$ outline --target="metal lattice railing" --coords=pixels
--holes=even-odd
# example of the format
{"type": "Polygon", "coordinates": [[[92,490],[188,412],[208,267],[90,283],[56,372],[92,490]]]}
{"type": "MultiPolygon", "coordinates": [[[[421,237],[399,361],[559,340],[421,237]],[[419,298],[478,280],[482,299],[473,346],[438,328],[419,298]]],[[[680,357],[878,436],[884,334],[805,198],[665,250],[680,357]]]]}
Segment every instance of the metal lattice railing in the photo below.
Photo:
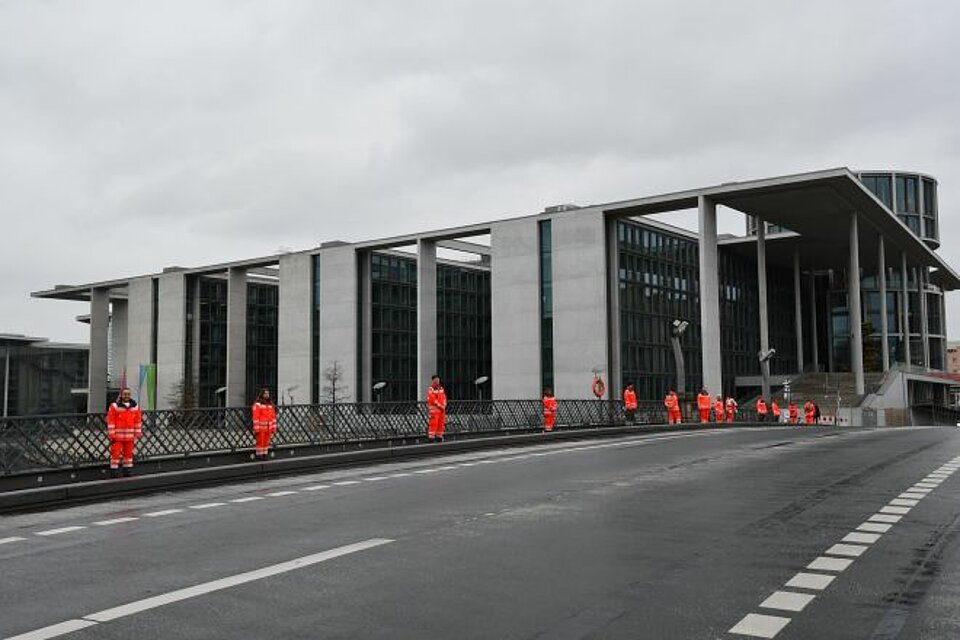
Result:
{"type": "MultiPolygon", "coordinates": [[[[0,476],[103,464],[108,447],[105,414],[79,414],[0,418],[0,476]]],[[[409,438],[425,435],[428,416],[427,404],[419,402],[393,402],[278,406],[278,430],[272,441],[275,446],[318,445],[409,438]]],[[[137,441],[136,458],[142,461],[189,455],[237,452],[254,448],[250,410],[245,408],[145,411],[143,419],[143,437],[137,441]]],[[[447,434],[477,434],[536,428],[544,424],[541,400],[497,400],[493,401],[453,401],[448,404],[446,430],[447,434]]],[[[598,400],[559,400],[556,423],[562,427],[621,425],[627,421],[621,402],[598,400]]],[[[661,402],[641,403],[632,422],[636,424],[664,424],[666,416],[661,402]]]]}

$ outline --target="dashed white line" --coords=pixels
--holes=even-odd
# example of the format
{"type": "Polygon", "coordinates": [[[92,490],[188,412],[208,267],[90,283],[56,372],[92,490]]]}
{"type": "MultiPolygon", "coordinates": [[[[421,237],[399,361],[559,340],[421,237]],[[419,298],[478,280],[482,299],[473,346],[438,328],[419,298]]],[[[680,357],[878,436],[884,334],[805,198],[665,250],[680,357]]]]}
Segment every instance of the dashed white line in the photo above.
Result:
{"type": "Polygon", "coordinates": [[[415,474],[428,474],[437,472],[437,469],[424,469],[420,470],[414,471],[415,474]]]}
{"type": "Polygon", "coordinates": [[[221,502],[214,502],[210,503],[206,503],[197,505],[190,505],[189,508],[193,509],[200,510],[218,507],[222,506],[226,506],[227,503],[221,502]]]}
{"type": "Polygon", "coordinates": [[[835,571],[839,572],[845,570],[853,561],[852,559],[828,557],[824,556],[820,556],[805,567],[812,570],[818,570],[835,571]]]}
{"type": "Polygon", "coordinates": [[[299,491],[287,490],[279,491],[265,494],[268,496],[271,497],[282,497],[296,494],[299,491]]]}
{"type": "Polygon", "coordinates": [[[864,522],[856,528],[860,531],[880,533],[884,533],[888,531],[892,528],[892,524],[885,524],[873,522],[864,522]]]}
{"type": "Polygon", "coordinates": [[[107,526],[129,522],[137,521],[140,518],[136,517],[122,517],[108,520],[94,522],[93,525],[100,526],[107,526]]]}
{"type": "Polygon", "coordinates": [[[852,532],[843,537],[842,542],[848,543],[871,544],[880,539],[881,535],[874,533],[868,533],[852,532]]]}
{"type": "Polygon", "coordinates": [[[730,633],[755,637],[772,639],[792,620],[791,619],[777,616],[771,616],[751,613],[747,615],[736,625],[730,629],[730,633]]]}
{"type": "Polygon", "coordinates": [[[870,521],[888,523],[897,523],[902,519],[902,515],[882,514],[874,514],[867,519],[870,521]]]}
{"type": "Polygon", "coordinates": [[[364,481],[369,482],[373,482],[382,481],[388,479],[388,476],[373,476],[375,477],[370,477],[364,478],[364,481]]]}
{"type": "Polygon", "coordinates": [[[919,503],[919,499],[912,499],[896,498],[889,502],[890,505],[899,506],[915,506],[919,503]]]}
{"type": "Polygon", "coordinates": [[[347,486],[357,484],[359,484],[359,481],[353,480],[348,480],[344,481],[340,481],[331,483],[336,486],[347,486]]]}
{"type": "Polygon", "coordinates": [[[835,544],[826,551],[825,554],[852,557],[858,557],[864,553],[869,547],[849,544],[835,544]]]}
{"type": "Polygon", "coordinates": [[[183,512],[185,509],[177,508],[168,509],[144,514],[143,513],[144,517],[157,517],[179,513],[183,512]]]}
{"type": "Polygon", "coordinates": [[[904,499],[908,499],[919,500],[925,497],[928,494],[923,493],[919,493],[907,491],[898,495],[898,498],[904,499]]]}
{"type": "Polygon", "coordinates": [[[815,597],[815,595],[784,591],[777,591],[770,596],[759,605],[761,608],[778,609],[795,612],[801,612],[815,597]]]}
{"type": "Polygon", "coordinates": [[[910,507],[894,506],[883,506],[878,512],[885,513],[903,515],[908,513],[911,509],[910,507]]]}
{"type": "Polygon", "coordinates": [[[75,531],[81,530],[87,528],[84,526],[70,526],[38,532],[34,535],[43,536],[51,536],[58,535],[75,531]]]}
{"type": "Polygon", "coordinates": [[[814,590],[824,590],[837,576],[831,575],[810,573],[804,572],[798,573],[785,584],[786,587],[800,588],[814,590]]]}
{"type": "Polygon", "coordinates": [[[26,538],[17,536],[10,536],[12,537],[0,538],[0,545],[12,543],[26,540],[26,538]]]}
{"type": "Polygon", "coordinates": [[[230,503],[236,503],[240,504],[245,503],[256,501],[263,500],[264,498],[260,496],[248,496],[229,500],[230,503]]]}
{"type": "Polygon", "coordinates": [[[408,477],[412,475],[412,473],[404,472],[400,472],[402,473],[396,473],[389,476],[391,478],[399,478],[408,477]]]}
{"type": "Polygon", "coordinates": [[[330,488],[330,485],[326,484],[320,484],[318,485],[309,486],[301,489],[303,491],[314,491],[326,489],[330,488]]]}

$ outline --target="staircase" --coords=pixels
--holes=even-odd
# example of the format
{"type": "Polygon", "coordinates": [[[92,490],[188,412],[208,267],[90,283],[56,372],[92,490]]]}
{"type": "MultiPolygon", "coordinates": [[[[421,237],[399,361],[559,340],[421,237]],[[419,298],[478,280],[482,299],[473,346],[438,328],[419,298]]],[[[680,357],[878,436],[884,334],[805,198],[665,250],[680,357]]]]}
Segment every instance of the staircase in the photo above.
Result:
{"type": "MultiPolygon", "coordinates": [[[[885,373],[866,373],[864,377],[865,383],[865,394],[861,395],[856,393],[854,377],[854,373],[806,373],[792,380],[790,387],[792,396],[801,403],[809,398],[821,406],[836,406],[838,392],[840,397],[839,406],[844,407],[858,407],[869,394],[878,391],[884,379],[885,373]]],[[[783,394],[781,390],[775,397],[782,398],[783,394]]]]}

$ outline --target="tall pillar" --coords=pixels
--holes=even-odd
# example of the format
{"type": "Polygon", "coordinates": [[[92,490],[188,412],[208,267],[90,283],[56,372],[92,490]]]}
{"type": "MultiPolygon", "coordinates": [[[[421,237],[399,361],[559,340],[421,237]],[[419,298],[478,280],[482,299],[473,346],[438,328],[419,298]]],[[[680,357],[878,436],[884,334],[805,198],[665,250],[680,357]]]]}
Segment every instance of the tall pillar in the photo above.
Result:
{"type": "Polygon", "coordinates": [[[132,378],[136,378],[138,372],[131,372],[127,370],[128,318],[128,299],[114,299],[111,303],[110,324],[110,366],[108,378],[113,385],[118,388],[125,382],[128,387],[132,386],[132,378]]]}
{"type": "Polygon", "coordinates": [[[361,383],[362,387],[357,394],[357,399],[362,402],[371,402],[373,394],[372,387],[374,383],[372,376],[373,357],[372,340],[372,321],[373,317],[372,286],[372,254],[366,251],[358,252],[358,273],[360,293],[360,323],[358,328],[360,332],[360,351],[361,383]]]}
{"type": "Polygon", "coordinates": [[[718,260],[716,203],[703,196],[698,196],[699,222],[699,278],[702,363],[703,385],[713,395],[723,393],[722,380],[722,367],[720,329],[719,282],[718,276],[719,270],[718,260]]]}
{"type": "MultiPolygon", "coordinates": [[[[760,342],[760,352],[765,353],[770,349],[767,298],[767,279],[765,237],[765,221],[757,219],[757,258],[758,280],[758,299],[760,342]]],[[[763,379],[762,388],[762,395],[769,403],[770,395],[769,372],[769,358],[760,364],[763,379]]]]}
{"type": "Polygon", "coordinates": [[[314,296],[315,286],[313,269],[315,256],[302,253],[290,253],[279,257],[279,288],[277,357],[278,391],[295,404],[312,402],[315,394],[312,385],[319,376],[319,372],[313,372],[313,350],[314,296]]]}
{"type": "Polygon", "coordinates": [[[795,248],[794,253],[794,287],[795,309],[795,322],[797,365],[797,369],[798,373],[802,373],[804,369],[803,346],[802,313],[801,297],[802,299],[800,261],[799,248],[795,248]]]}
{"type": "Polygon", "coordinates": [[[620,317],[619,250],[617,228],[618,220],[612,217],[605,220],[605,232],[607,248],[607,331],[609,336],[608,351],[608,360],[609,364],[608,379],[611,398],[621,398],[623,388],[621,350],[622,339],[620,317]]]}
{"type": "Polygon", "coordinates": [[[431,376],[437,373],[437,282],[436,245],[434,241],[419,239],[417,243],[418,252],[417,269],[417,370],[418,398],[424,401],[431,376]]]}
{"type": "MultiPolygon", "coordinates": [[[[226,406],[233,407],[245,406],[253,398],[247,398],[246,363],[247,339],[247,287],[246,270],[241,268],[232,268],[228,270],[227,297],[226,392],[225,400],[226,406]]],[[[279,401],[280,393],[278,389],[270,389],[272,396],[279,401]]],[[[266,381],[253,381],[257,384],[266,381]]]]}
{"type": "Polygon", "coordinates": [[[925,369],[930,370],[930,359],[929,336],[928,309],[926,292],[927,270],[926,266],[915,269],[917,275],[916,279],[918,283],[918,292],[920,303],[920,321],[922,348],[923,365],[925,369]]]}
{"type": "Polygon", "coordinates": [[[108,345],[109,315],[109,289],[93,288],[90,293],[90,343],[88,363],[88,388],[87,413],[103,413],[106,409],[105,405],[107,390],[108,345]]]}
{"type": "Polygon", "coordinates": [[[878,282],[880,298],[880,320],[882,371],[886,373],[889,369],[890,359],[889,349],[887,307],[887,270],[885,260],[885,247],[882,235],[878,235],[878,282]]]}
{"type": "Polygon", "coordinates": [[[810,309],[811,345],[812,363],[814,371],[819,372],[819,356],[818,333],[816,303],[816,275],[812,270],[810,273],[810,309]]]}
{"type": "Polygon", "coordinates": [[[3,417],[8,417],[9,413],[9,405],[10,369],[11,347],[7,346],[4,350],[5,354],[4,375],[3,407],[3,417]]]}
{"type": "Polygon", "coordinates": [[[906,252],[901,252],[901,286],[902,290],[901,295],[901,336],[902,352],[905,365],[908,367],[912,365],[910,349],[909,306],[908,274],[906,252]]]}
{"type": "Polygon", "coordinates": [[[856,212],[852,212],[850,216],[849,239],[849,263],[847,271],[848,304],[850,328],[850,342],[851,368],[854,374],[856,394],[861,395],[865,394],[865,386],[863,364],[861,294],[859,252],[858,221],[856,212]]]}

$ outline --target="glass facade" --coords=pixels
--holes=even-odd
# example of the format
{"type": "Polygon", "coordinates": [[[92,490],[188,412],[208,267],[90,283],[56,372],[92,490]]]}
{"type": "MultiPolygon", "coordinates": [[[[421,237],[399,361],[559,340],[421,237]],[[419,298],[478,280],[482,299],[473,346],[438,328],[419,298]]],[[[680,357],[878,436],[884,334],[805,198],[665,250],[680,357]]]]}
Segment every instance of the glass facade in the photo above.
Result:
{"type": "Polygon", "coordinates": [[[894,211],[913,233],[934,245],[939,247],[937,199],[937,182],[931,178],[917,174],[886,172],[864,173],[859,176],[862,183],[889,208],[894,211]]]}
{"type": "MultiPolygon", "coordinates": [[[[224,402],[224,398],[217,395],[216,390],[226,385],[227,290],[227,282],[223,279],[200,277],[197,281],[197,316],[199,341],[198,352],[197,403],[203,407],[218,407],[224,402]]],[[[193,333],[188,330],[188,335],[193,333]]]]}
{"type": "Polygon", "coordinates": [[[318,382],[320,375],[320,351],[321,345],[320,336],[321,272],[321,262],[319,254],[312,256],[311,319],[311,360],[312,364],[311,373],[310,403],[316,404],[320,402],[320,386],[318,382]]]}
{"type": "Polygon", "coordinates": [[[490,397],[491,384],[488,380],[480,389],[473,383],[481,377],[491,378],[492,356],[490,292],[490,271],[438,263],[437,270],[437,347],[438,369],[448,396],[453,399],[477,399],[480,394],[486,398],[490,397]]]}
{"type": "Polygon", "coordinates": [[[7,412],[8,416],[66,413],[81,413],[86,411],[86,395],[74,394],[70,390],[87,388],[88,374],[88,351],[85,347],[43,343],[39,344],[0,345],[0,404],[4,401],[3,393],[6,389],[7,412]],[[6,374],[9,355],[9,380],[6,374]]]}
{"type": "Polygon", "coordinates": [[[392,255],[373,253],[371,257],[371,286],[372,308],[371,344],[372,350],[372,382],[387,381],[387,385],[380,393],[380,401],[414,400],[417,396],[417,275],[415,259],[392,255]]]}
{"type": "Polygon", "coordinates": [[[286,390],[277,389],[278,335],[278,317],[279,289],[275,285],[250,282],[247,286],[246,366],[246,397],[252,402],[260,388],[268,387],[275,398],[281,399],[286,390]]]}
{"type": "Polygon", "coordinates": [[[553,302],[552,279],[552,223],[549,219],[538,223],[539,273],[540,305],[540,322],[541,388],[554,388],[553,342],[553,302]]]}

